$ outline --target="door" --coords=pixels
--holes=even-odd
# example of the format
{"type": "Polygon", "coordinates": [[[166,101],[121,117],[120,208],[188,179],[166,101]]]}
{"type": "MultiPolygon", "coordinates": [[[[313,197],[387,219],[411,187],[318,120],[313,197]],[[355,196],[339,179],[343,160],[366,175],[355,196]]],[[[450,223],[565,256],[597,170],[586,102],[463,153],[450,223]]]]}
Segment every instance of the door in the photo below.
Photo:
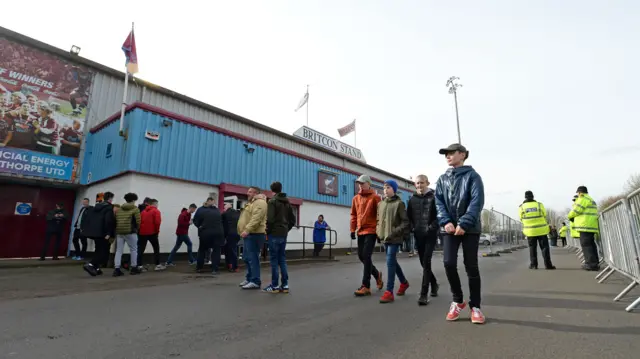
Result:
{"type": "Polygon", "coordinates": [[[227,203],[231,203],[233,209],[238,209],[237,205],[238,203],[238,197],[234,195],[235,196],[230,196],[224,197],[224,202],[227,203]]]}
{"type": "MultiPolygon", "coordinates": [[[[69,216],[73,215],[73,209],[75,198],[75,190],[11,184],[0,184],[0,223],[2,223],[2,240],[0,244],[0,258],[18,258],[39,257],[43,248],[46,228],[46,215],[48,211],[55,208],[56,203],[63,203],[65,210],[69,216]],[[18,203],[30,204],[30,213],[26,209],[29,205],[23,205],[16,211],[16,207],[18,203]]],[[[70,218],[64,226],[63,234],[57,256],[63,256],[67,253],[71,223],[70,218]]],[[[53,240],[47,252],[47,256],[53,256],[53,240]]]]}

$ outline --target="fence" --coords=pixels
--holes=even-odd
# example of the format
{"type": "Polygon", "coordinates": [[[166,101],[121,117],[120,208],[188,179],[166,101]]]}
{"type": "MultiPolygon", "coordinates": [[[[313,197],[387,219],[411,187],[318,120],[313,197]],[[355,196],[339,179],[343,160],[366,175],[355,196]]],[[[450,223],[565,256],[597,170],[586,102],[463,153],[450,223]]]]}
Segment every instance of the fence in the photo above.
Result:
{"type": "MultiPolygon", "coordinates": [[[[605,262],[606,266],[596,277],[599,283],[604,283],[613,273],[618,273],[632,282],[613,299],[617,302],[628,295],[630,291],[640,284],[640,264],[639,260],[640,248],[640,190],[636,190],[623,199],[616,202],[601,212],[599,216],[600,237],[597,241],[601,264],[605,262]]],[[[566,234],[568,244],[575,252],[584,264],[584,259],[579,238],[572,238],[570,232],[566,234]]],[[[640,308],[640,296],[626,308],[627,313],[640,308]]]]}

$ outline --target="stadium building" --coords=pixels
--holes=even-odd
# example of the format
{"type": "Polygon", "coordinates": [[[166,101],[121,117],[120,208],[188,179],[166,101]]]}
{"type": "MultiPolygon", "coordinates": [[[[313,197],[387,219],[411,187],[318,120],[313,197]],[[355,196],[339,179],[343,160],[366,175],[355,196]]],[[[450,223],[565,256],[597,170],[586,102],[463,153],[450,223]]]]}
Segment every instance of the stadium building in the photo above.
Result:
{"type": "MultiPolygon", "coordinates": [[[[312,243],[312,225],[321,213],[335,232],[332,236],[338,248],[349,248],[349,215],[351,200],[355,192],[355,180],[361,174],[371,175],[375,189],[381,192],[383,179],[393,178],[400,184],[399,194],[406,202],[413,191],[411,181],[367,164],[359,150],[305,126],[291,135],[138,79],[129,85],[124,122],[120,124],[120,109],[124,86],[123,73],[0,27],[0,82],[4,106],[0,118],[0,143],[6,140],[6,146],[0,148],[0,220],[3,224],[4,236],[0,249],[0,258],[19,257],[39,257],[44,241],[47,212],[61,201],[75,220],[83,197],[91,198],[92,205],[99,192],[113,191],[119,204],[126,192],[136,192],[140,198],[149,197],[157,199],[163,218],[160,236],[161,251],[167,253],[172,249],[175,239],[176,220],[181,209],[192,203],[201,204],[208,197],[214,197],[219,205],[229,202],[240,208],[246,203],[246,193],[249,185],[267,189],[272,181],[280,181],[295,207],[299,228],[290,232],[288,249],[301,249],[303,240],[312,243]],[[9,140],[7,132],[14,132],[9,140]]],[[[67,254],[67,241],[59,249],[59,255],[67,254]]],[[[68,239],[73,222],[69,221],[64,236],[68,239]]],[[[197,238],[196,229],[190,228],[192,240],[197,238]]]]}

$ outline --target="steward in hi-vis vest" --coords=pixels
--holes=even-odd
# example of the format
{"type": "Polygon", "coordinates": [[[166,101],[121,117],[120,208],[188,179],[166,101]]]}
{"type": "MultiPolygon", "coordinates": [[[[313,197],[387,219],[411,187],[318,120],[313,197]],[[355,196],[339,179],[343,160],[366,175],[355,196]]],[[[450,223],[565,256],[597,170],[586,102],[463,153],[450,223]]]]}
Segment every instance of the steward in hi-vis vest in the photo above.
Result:
{"type": "Polygon", "coordinates": [[[572,229],[579,233],[580,242],[584,256],[585,262],[583,269],[591,271],[599,271],[599,261],[597,247],[595,240],[595,235],[599,232],[598,213],[597,204],[589,195],[586,186],[580,186],[577,190],[577,197],[574,202],[571,212],[567,215],[572,222],[572,229]]]}
{"type": "Polygon", "coordinates": [[[546,269],[550,270],[557,269],[553,265],[551,261],[548,235],[550,231],[546,218],[546,210],[543,204],[534,200],[534,194],[530,191],[525,191],[525,200],[520,206],[519,210],[520,216],[523,226],[523,233],[528,239],[530,254],[530,269],[538,269],[537,248],[539,244],[546,269]]]}

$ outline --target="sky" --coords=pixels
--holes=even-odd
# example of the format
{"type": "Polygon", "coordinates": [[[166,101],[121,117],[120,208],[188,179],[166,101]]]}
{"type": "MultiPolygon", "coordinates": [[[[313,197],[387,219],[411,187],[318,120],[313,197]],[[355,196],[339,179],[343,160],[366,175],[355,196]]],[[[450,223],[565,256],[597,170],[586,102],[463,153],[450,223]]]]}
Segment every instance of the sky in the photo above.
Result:
{"type": "MultiPolygon", "coordinates": [[[[468,163],[482,176],[485,187],[485,205],[514,217],[527,189],[549,208],[561,210],[569,206],[578,185],[586,185],[595,200],[621,192],[628,176],[640,172],[640,130],[638,102],[640,50],[637,37],[640,32],[640,2],[632,0],[481,0],[435,1],[330,0],[158,1],[154,3],[112,0],[107,8],[103,2],[47,1],[35,0],[28,17],[49,21],[25,21],[25,16],[3,16],[2,26],[64,49],[80,45],[81,56],[117,69],[125,68],[121,47],[134,21],[141,78],[290,134],[306,123],[305,110],[293,112],[309,84],[309,127],[338,138],[337,129],[357,119],[357,144],[370,164],[405,177],[426,173],[433,184],[448,166],[437,150],[457,141],[454,100],[445,86],[450,75],[459,77],[458,103],[462,142],[471,151],[468,163]]],[[[342,142],[354,145],[353,134],[342,138],[342,142]]]]}

